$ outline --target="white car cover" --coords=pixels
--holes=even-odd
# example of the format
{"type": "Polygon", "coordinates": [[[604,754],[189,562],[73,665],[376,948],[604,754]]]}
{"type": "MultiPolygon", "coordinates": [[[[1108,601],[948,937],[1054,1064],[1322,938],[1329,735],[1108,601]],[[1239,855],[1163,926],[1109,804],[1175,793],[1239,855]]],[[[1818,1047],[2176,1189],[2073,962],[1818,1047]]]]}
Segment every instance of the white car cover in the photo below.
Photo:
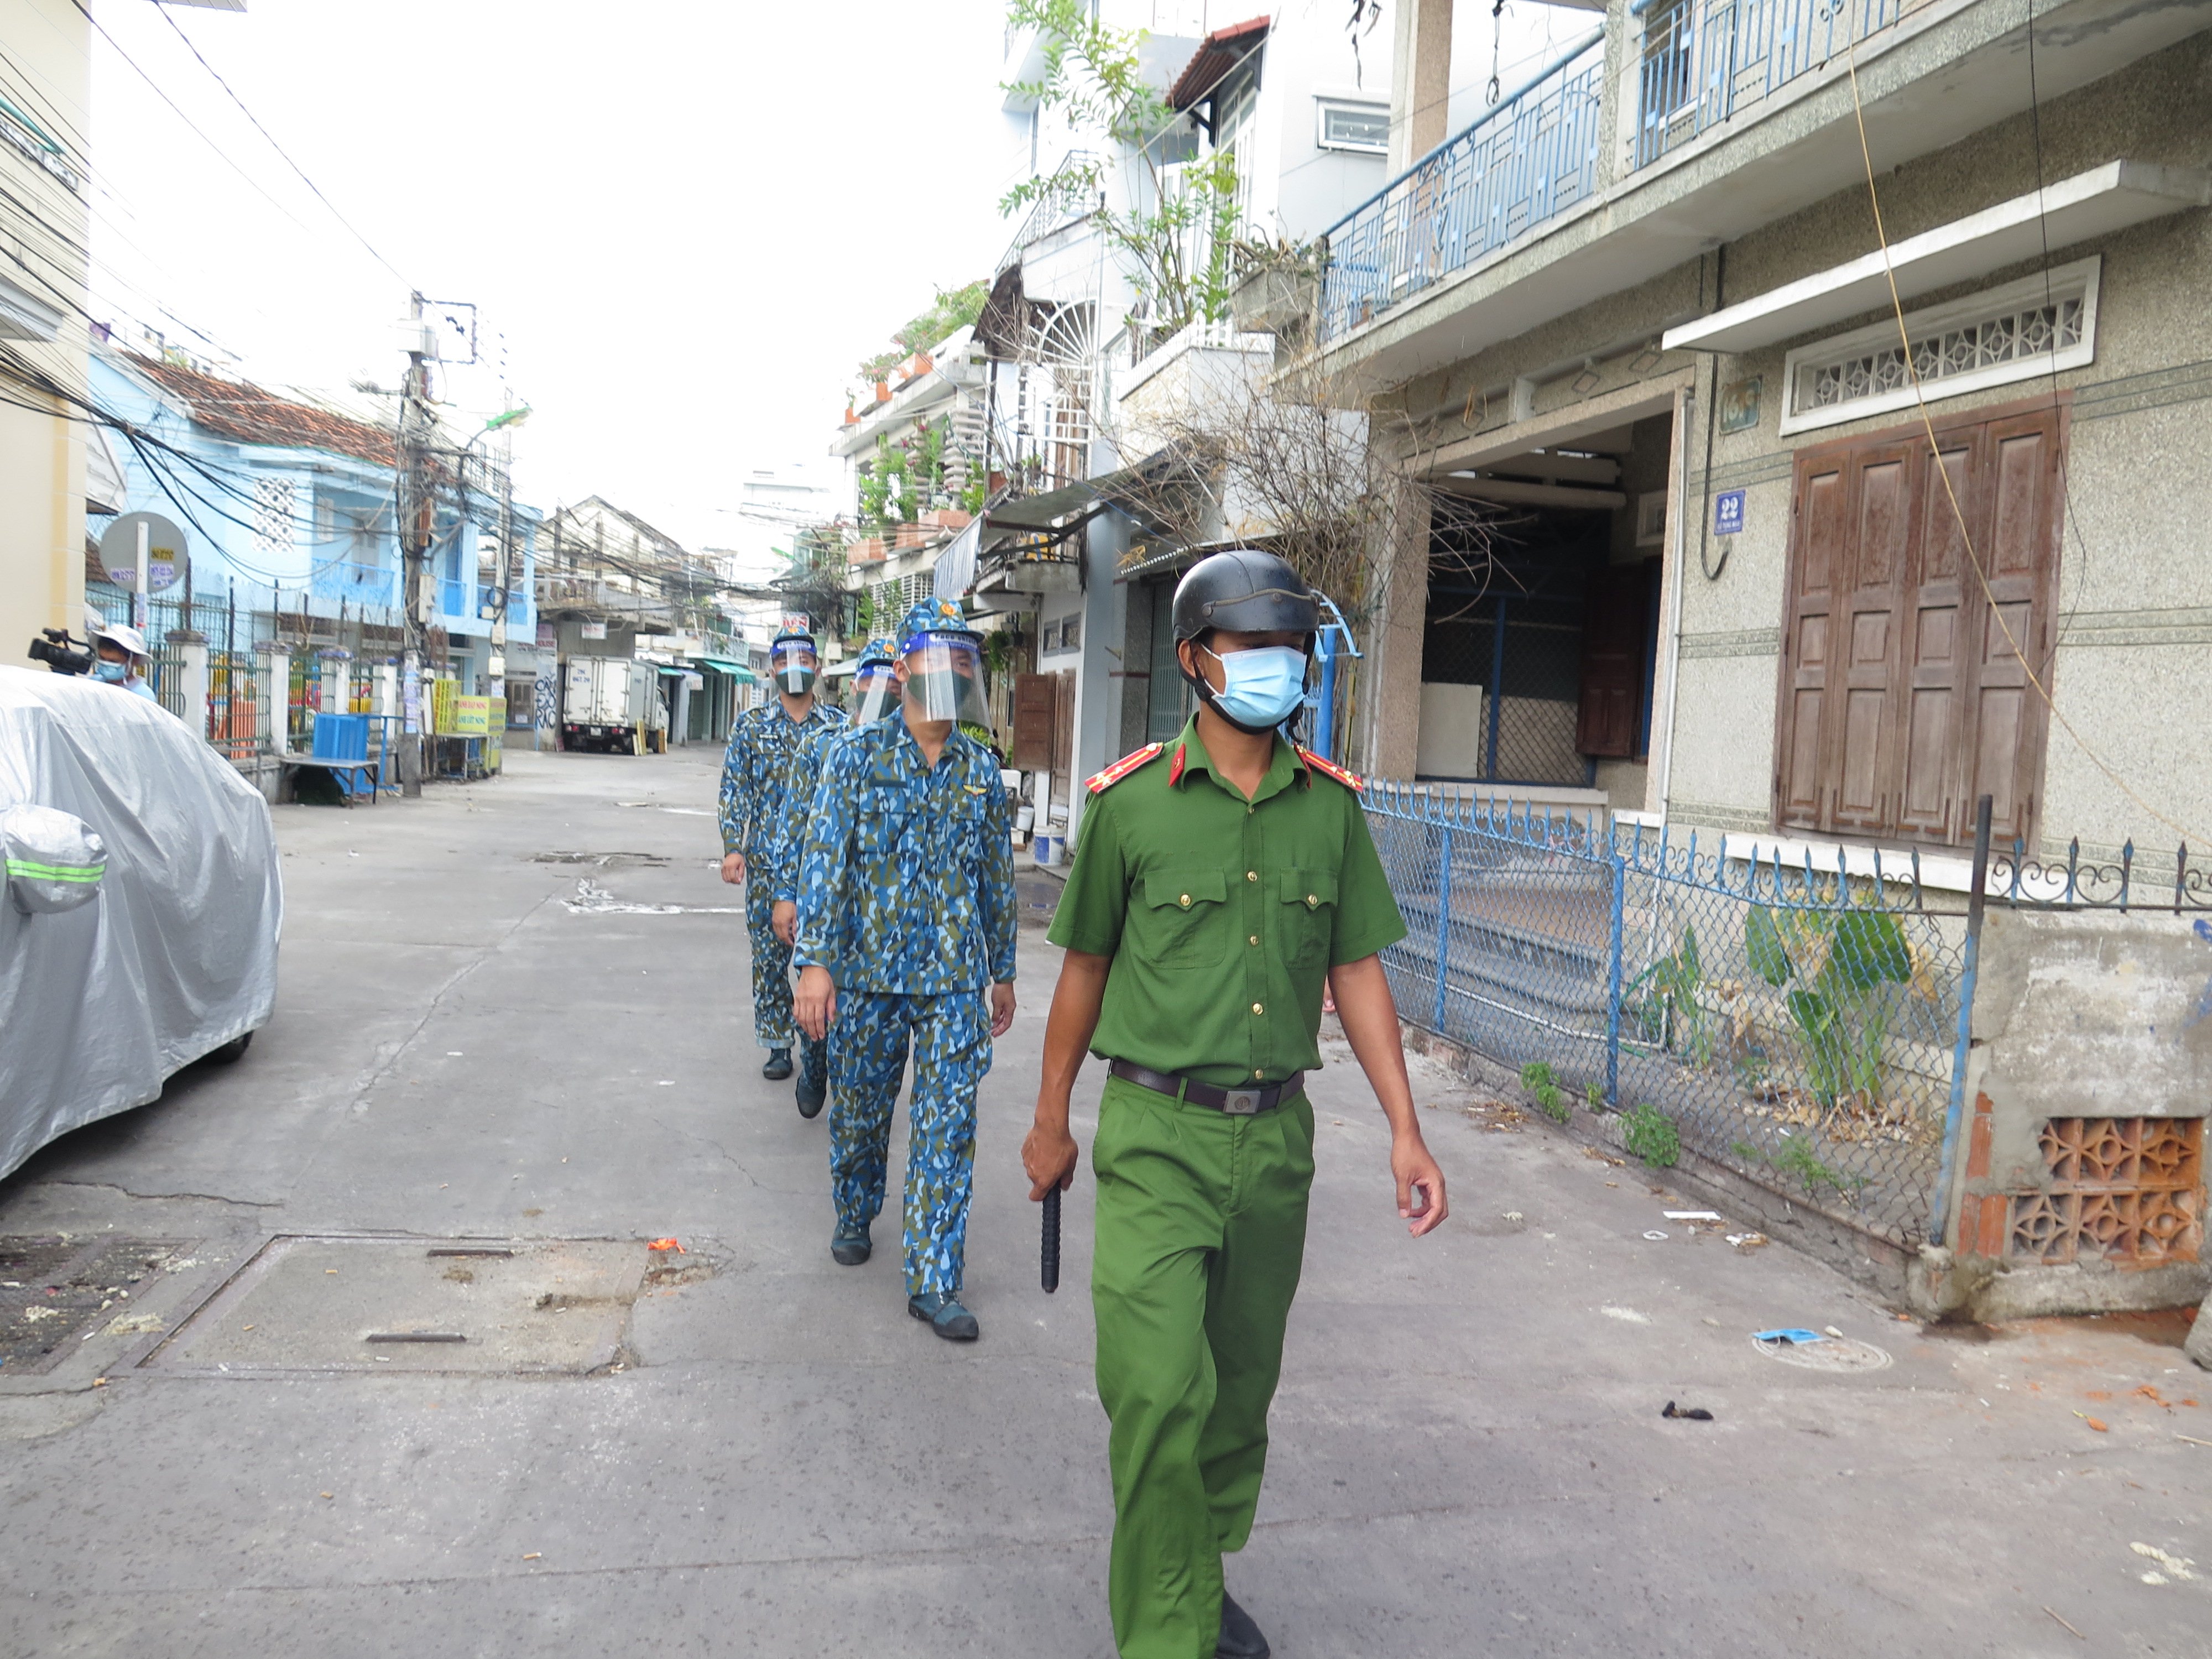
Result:
{"type": "Polygon", "coordinates": [[[271,818],[263,797],[224,760],[154,702],[81,678],[0,665],[0,852],[6,858],[6,891],[0,897],[0,1176],[62,1133],[156,1099],[172,1073],[264,1024],[273,1007],[283,898],[271,818]]]}

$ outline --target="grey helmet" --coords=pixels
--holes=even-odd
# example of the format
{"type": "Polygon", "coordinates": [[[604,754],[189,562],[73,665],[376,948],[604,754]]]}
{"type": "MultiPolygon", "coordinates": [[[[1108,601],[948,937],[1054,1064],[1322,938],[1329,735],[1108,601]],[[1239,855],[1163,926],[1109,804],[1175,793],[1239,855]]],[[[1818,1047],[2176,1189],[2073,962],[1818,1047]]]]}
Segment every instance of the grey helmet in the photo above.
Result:
{"type": "MultiPolygon", "coordinates": [[[[1310,655],[1320,625],[1320,606],[1316,593],[1294,567],[1279,555],[1256,549],[1239,548],[1212,554],[1194,565],[1181,579],[1172,600],[1171,623],[1175,642],[1200,639],[1210,629],[1250,633],[1296,632],[1302,635],[1304,649],[1310,655]]],[[[1209,682],[1182,669],[1182,677],[1200,701],[1241,731],[1253,730],[1222,708],[1209,682]]]]}
{"type": "Polygon", "coordinates": [[[1172,630],[1176,642],[1198,637],[1211,628],[1242,632],[1297,631],[1311,637],[1319,629],[1319,605],[1311,588],[1285,558],[1258,549],[1233,549],[1209,556],[1192,567],[1177,585],[1172,605],[1172,630]]]}

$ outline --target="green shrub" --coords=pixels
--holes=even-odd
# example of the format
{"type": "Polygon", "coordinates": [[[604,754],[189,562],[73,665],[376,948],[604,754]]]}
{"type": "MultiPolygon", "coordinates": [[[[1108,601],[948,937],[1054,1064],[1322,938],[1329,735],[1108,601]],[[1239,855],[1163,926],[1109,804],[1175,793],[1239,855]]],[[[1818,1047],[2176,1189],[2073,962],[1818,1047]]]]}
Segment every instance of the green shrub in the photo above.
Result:
{"type": "Polygon", "coordinates": [[[1624,1117],[1624,1143],[1627,1151],[1651,1168],[1667,1168],[1677,1164],[1681,1146],[1676,1123],[1649,1102],[1640,1103],[1624,1117]]]}
{"type": "Polygon", "coordinates": [[[1547,1116],[1561,1124],[1567,1123],[1572,1109],[1565,1096],[1555,1085],[1547,1082],[1538,1086],[1534,1091],[1539,1107],[1547,1116]]]}
{"type": "Polygon", "coordinates": [[[1850,1181],[1820,1160],[1804,1139],[1793,1136],[1785,1137],[1778,1152],[1769,1160],[1775,1170],[1798,1180],[1809,1195],[1816,1194],[1820,1187],[1826,1184],[1842,1194],[1850,1181]]]}
{"type": "Polygon", "coordinates": [[[1547,1062],[1533,1061],[1523,1066],[1520,1072],[1520,1079],[1523,1087],[1533,1092],[1554,1082],[1554,1076],[1552,1069],[1547,1062]]]}

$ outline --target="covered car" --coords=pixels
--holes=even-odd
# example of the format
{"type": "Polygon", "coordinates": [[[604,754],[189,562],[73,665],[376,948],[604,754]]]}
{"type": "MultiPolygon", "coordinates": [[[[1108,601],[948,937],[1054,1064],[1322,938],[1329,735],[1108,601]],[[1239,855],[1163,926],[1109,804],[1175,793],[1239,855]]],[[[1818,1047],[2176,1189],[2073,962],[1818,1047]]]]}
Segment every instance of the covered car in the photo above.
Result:
{"type": "Polygon", "coordinates": [[[82,678],[0,666],[0,847],[7,878],[0,902],[0,1176],[68,1130],[156,1099],[173,1073],[218,1050],[234,1056],[272,1012],[283,900],[271,818],[263,796],[217,754],[155,702],[82,678]]]}

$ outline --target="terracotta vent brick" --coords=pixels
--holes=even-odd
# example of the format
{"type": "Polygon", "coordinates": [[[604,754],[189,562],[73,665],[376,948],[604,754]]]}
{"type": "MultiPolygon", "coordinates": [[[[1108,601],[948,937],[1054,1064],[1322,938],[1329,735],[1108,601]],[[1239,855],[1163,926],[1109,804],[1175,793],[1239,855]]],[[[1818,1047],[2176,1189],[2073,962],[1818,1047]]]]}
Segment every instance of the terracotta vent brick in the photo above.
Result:
{"type": "Polygon", "coordinates": [[[2203,1243],[2203,1119],[2134,1118],[2056,1118],[2048,1121],[2039,1139],[2051,1178],[2046,1190],[2013,1197],[2006,1254],[2014,1260],[2051,1265],[2098,1258],[2124,1267],[2145,1267],[2197,1260],[2203,1243]]]}

